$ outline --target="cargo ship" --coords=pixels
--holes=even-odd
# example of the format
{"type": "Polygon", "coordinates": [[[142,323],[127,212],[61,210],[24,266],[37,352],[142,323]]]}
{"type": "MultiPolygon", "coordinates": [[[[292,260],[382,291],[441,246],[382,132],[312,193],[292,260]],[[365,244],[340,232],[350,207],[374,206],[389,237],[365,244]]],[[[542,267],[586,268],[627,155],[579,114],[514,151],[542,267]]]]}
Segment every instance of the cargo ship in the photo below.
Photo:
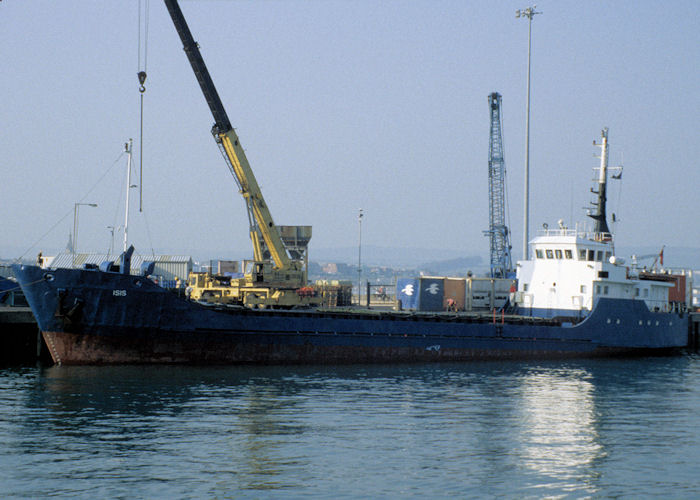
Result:
{"type": "Polygon", "coordinates": [[[594,228],[547,228],[530,243],[533,257],[517,263],[515,277],[506,290],[494,285],[505,298],[497,304],[492,296],[487,308],[444,308],[446,279],[424,278],[397,282],[397,308],[384,311],[342,307],[320,307],[306,277],[306,246],[311,234],[310,226],[276,226],[238,139],[176,0],[164,0],[215,121],[212,133],[247,205],[254,256],[244,278],[222,280],[203,275],[188,277],[192,292],[188,298],[166,290],[149,278],[153,266],[143,265],[140,273],[131,272],[132,246],[125,250],[118,261],[76,269],[15,265],[13,270],[31,307],[55,364],[159,363],[224,364],[247,363],[361,363],[598,356],[668,353],[687,347],[690,338],[685,301],[676,292],[683,277],[657,273],[642,273],[627,267],[615,252],[605,213],[608,156],[607,129],[603,129],[596,202],[589,216],[594,220],[594,228]]]}
{"type": "Polygon", "coordinates": [[[34,266],[15,266],[15,270],[55,364],[162,363],[217,364],[248,363],[360,363],[603,356],[618,355],[665,354],[684,348],[688,342],[688,318],[681,304],[667,300],[673,284],[650,276],[627,276],[626,267],[596,259],[600,250],[604,256],[610,243],[566,232],[534,239],[535,259],[522,262],[514,305],[486,313],[470,312],[386,311],[317,308],[290,310],[258,309],[222,304],[206,304],[176,295],[154,283],[146,276],[129,274],[129,251],[122,259],[119,272],[94,269],[44,269],[34,266]],[[581,268],[581,275],[567,282],[566,266],[581,268]],[[553,301],[547,315],[537,314],[548,301],[553,301]],[[563,257],[547,259],[548,249],[554,257],[560,249],[563,257]],[[542,282],[556,290],[546,289],[539,297],[542,282]],[[549,273],[556,264],[562,272],[549,273]],[[541,246],[545,257],[536,257],[541,246]],[[566,297],[571,288],[579,293],[566,297]]]}
{"type": "Polygon", "coordinates": [[[501,303],[494,304],[493,295],[488,307],[445,311],[445,278],[426,277],[398,281],[396,310],[309,307],[294,309],[254,308],[233,304],[203,302],[173,293],[150,280],[147,264],[142,274],[131,274],[132,245],[114,264],[77,269],[16,265],[12,267],[35,317],[55,364],[163,363],[216,364],[255,363],[359,363],[579,357],[662,354],[680,351],[688,345],[689,335],[685,276],[636,270],[614,254],[614,238],[607,228],[604,199],[607,184],[608,130],[603,129],[597,198],[590,216],[596,223],[591,230],[570,229],[561,224],[555,229],[544,228],[531,242],[532,258],[517,262],[516,277],[501,303]]]}

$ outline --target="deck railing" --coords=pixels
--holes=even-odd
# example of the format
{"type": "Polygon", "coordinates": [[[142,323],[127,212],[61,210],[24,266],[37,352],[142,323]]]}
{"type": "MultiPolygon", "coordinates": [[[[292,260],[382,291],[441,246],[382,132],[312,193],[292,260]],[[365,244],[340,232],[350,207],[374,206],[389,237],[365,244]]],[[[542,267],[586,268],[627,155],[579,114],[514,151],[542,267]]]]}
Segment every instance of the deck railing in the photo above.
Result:
{"type": "Polygon", "coordinates": [[[586,230],[563,228],[551,229],[546,228],[538,230],[538,236],[574,237],[593,241],[604,242],[612,241],[613,237],[612,233],[602,233],[586,230]]]}

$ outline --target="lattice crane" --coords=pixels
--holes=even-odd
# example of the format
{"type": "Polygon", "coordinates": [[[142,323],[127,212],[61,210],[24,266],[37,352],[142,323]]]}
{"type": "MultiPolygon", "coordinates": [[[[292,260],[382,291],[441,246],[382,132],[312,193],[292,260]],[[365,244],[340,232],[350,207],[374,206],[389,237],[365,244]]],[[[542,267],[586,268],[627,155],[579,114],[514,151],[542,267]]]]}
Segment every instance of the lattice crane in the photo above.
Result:
{"type": "Polygon", "coordinates": [[[512,271],[511,250],[509,232],[505,219],[506,214],[505,197],[505,167],[502,136],[501,117],[501,95],[495,92],[488,96],[490,119],[490,134],[488,167],[489,189],[489,229],[483,233],[490,238],[490,273],[492,278],[504,278],[512,271]]]}

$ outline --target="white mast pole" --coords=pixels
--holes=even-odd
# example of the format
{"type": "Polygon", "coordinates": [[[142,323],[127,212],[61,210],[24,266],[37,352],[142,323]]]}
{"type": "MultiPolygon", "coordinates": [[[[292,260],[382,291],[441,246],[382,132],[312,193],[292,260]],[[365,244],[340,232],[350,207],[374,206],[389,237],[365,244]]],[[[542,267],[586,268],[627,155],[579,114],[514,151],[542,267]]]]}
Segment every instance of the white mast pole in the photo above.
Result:
{"type": "Polygon", "coordinates": [[[523,259],[528,261],[529,255],[529,155],[529,144],[530,140],[529,135],[530,123],[530,85],[531,63],[531,33],[532,17],[537,14],[542,14],[535,11],[536,5],[525,9],[516,11],[516,18],[525,17],[528,19],[528,58],[527,81],[526,121],[526,153],[524,188],[524,223],[523,246],[523,259]]]}
{"type": "Polygon", "coordinates": [[[131,184],[131,174],[132,152],[132,139],[129,139],[129,142],[125,144],[125,151],[127,154],[128,161],[127,162],[127,181],[126,192],[125,213],[124,232],[124,236],[123,251],[126,252],[128,243],[128,230],[129,208],[129,203],[131,184]]]}
{"type": "Polygon", "coordinates": [[[609,128],[605,127],[602,132],[602,144],[600,145],[601,149],[600,163],[599,182],[601,184],[606,184],[607,180],[608,154],[608,129],[609,128]]]}

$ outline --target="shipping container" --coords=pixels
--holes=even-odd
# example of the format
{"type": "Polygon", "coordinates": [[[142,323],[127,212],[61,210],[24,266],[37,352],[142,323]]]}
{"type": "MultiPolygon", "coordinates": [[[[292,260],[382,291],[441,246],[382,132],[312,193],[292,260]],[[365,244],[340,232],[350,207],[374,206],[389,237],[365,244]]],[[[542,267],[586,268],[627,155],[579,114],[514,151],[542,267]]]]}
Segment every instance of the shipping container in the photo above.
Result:
{"type": "Polygon", "coordinates": [[[410,310],[416,310],[418,307],[418,279],[412,278],[398,278],[396,288],[397,309],[410,310]]]}
{"type": "Polygon", "coordinates": [[[686,303],[686,276],[682,275],[677,275],[671,275],[674,279],[674,287],[669,289],[669,302],[686,303]]]}
{"type": "Polygon", "coordinates": [[[444,283],[444,278],[438,277],[421,277],[419,280],[419,285],[418,310],[423,311],[443,311],[444,283]]]}
{"type": "Polygon", "coordinates": [[[444,287],[443,310],[449,310],[449,301],[451,298],[454,302],[454,310],[461,311],[465,311],[466,287],[466,278],[448,278],[450,277],[444,279],[444,287]]]}
{"type": "Polygon", "coordinates": [[[493,307],[497,309],[503,308],[507,303],[510,297],[510,294],[515,292],[517,288],[516,280],[510,279],[494,279],[494,300],[493,307]]]}
{"type": "Polygon", "coordinates": [[[466,302],[467,310],[486,310],[491,309],[492,281],[490,278],[468,278],[467,283],[467,293],[466,302]]]}
{"type": "Polygon", "coordinates": [[[466,306],[467,310],[486,310],[499,309],[503,307],[509,299],[511,290],[515,285],[515,280],[509,279],[481,278],[468,278],[467,283],[467,289],[466,306]]]}
{"type": "Polygon", "coordinates": [[[345,280],[316,280],[314,287],[315,291],[321,298],[321,305],[325,307],[346,307],[352,305],[352,296],[353,282],[345,280]]]}

